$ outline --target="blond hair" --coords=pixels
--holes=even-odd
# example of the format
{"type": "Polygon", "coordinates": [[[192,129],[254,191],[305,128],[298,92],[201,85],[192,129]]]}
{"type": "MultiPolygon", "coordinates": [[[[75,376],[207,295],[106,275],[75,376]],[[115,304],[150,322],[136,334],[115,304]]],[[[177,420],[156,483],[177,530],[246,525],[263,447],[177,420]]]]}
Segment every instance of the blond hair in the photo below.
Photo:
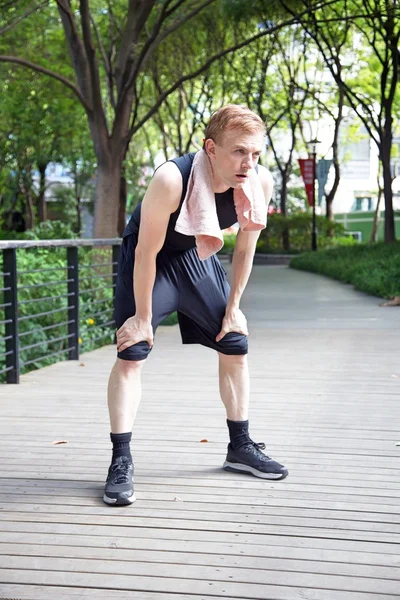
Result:
{"type": "Polygon", "coordinates": [[[229,104],[222,107],[212,114],[211,118],[205,132],[205,139],[212,139],[214,142],[219,143],[224,132],[228,130],[236,129],[246,133],[257,133],[266,134],[266,130],[265,125],[261,118],[254,112],[244,105],[239,105],[229,104]]]}

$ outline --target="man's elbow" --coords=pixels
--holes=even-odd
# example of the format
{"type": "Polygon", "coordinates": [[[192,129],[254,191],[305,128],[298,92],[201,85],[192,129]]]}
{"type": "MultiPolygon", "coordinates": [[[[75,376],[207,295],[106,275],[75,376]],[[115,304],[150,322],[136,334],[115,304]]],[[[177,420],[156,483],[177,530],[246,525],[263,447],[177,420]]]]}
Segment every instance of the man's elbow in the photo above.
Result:
{"type": "Polygon", "coordinates": [[[135,250],[135,262],[139,264],[148,261],[155,261],[158,253],[159,249],[145,245],[141,244],[139,242],[135,250]]]}

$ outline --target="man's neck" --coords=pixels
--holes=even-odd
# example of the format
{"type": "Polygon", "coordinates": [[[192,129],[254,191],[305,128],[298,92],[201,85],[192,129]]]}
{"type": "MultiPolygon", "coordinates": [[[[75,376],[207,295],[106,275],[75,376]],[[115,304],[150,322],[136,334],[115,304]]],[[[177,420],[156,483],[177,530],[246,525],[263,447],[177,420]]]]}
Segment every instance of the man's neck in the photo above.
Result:
{"type": "Polygon", "coordinates": [[[211,164],[212,171],[213,177],[213,189],[214,193],[223,193],[230,189],[230,186],[220,178],[216,175],[215,171],[214,171],[212,163],[211,164]]]}

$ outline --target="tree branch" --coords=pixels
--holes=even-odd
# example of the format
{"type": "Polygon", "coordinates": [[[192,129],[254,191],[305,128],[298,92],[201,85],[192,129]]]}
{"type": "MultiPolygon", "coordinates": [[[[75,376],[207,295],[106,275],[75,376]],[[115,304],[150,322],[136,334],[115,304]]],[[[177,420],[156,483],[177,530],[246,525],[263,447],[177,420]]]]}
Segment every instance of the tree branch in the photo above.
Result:
{"type": "Polygon", "coordinates": [[[91,84],[93,106],[96,111],[98,117],[100,117],[107,131],[107,125],[101,98],[101,86],[95,47],[93,41],[90,24],[90,14],[88,0],[80,0],[79,4],[80,10],[83,39],[89,69],[91,84]]]}
{"type": "MultiPolygon", "coordinates": [[[[209,59],[198,69],[180,78],[167,90],[157,99],[153,106],[141,120],[135,125],[133,120],[129,133],[129,140],[135,134],[146,121],[152,117],[166,98],[185,82],[198,76],[206,70],[216,61],[227,55],[240,49],[265,36],[270,35],[276,31],[295,23],[304,15],[309,13],[311,9],[307,9],[300,14],[296,14],[294,18],[264,30],[257,34],[214,55],[209,59]]],[[[331,0],[326,4],[330,4],[337,1],[335,0],[331,0]]]]}
{"type": "Polygon", "coordinates": [[[78,98],[81,103],[87,112],[91,113],[92,108],[86,101],[84,97],[81,92],[76,85],[63,76],[56,73],[46,68],[36,64],[24,59],[17,57],[10,56],[0,55],[0,62],[6,62],[13,63],[21,65],[31,69],[37,72],[47,75],[63,83],[67,87],[71,89],[78,98]]]}
{"type": "Polygon", "coordinates": [[[71,7],[68,0],[55,0],[58,5],[72,62],[74,67],[77,79],[82,95],[86,97],[87,104],[93,109],[93,90],[91,86],[90,72],[89,68],[88,59],[83,43],[79,35],[74,16],[71,11],[71,7]]]}
{"type": "Polygon", "coordinates": [[[92,17],[91,22],[94,29],[97,41],[99,47],[100,53],[102,57],[106,75],[109,93],[110,103],[114,110],[116,106],[114,93],[113,82],[113,75],[111,63],[105,51],[100,35],[97,25],[92,17]]]}
{"type": "MultiPolygon", "coordinates": [[[[125,84],[124,78],[126,75],[127,65],[132,49],[132,45],[137,43],[141,32],[151,12],[156,0],[129,0],[129,4],[127,14],[127,19],[121,42],[115,69],[115,73],[117,89],[119,95],[125,84]]],[[[171,0],[167,0],[168,4],[171,0]]]]}

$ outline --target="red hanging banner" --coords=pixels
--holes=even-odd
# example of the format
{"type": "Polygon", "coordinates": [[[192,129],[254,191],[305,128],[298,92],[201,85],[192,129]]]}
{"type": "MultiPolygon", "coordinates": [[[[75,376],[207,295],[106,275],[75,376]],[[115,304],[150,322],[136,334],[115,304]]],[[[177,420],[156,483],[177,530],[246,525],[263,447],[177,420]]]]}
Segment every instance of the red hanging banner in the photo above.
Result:
{"type": "Polygon", "coordinates": [[[314,161],[312,157],[307,159],[300,159],[298,160],[300,167],[301,173],[305,186],[308,202],[310,207],[314,207],[314,161]]]}

